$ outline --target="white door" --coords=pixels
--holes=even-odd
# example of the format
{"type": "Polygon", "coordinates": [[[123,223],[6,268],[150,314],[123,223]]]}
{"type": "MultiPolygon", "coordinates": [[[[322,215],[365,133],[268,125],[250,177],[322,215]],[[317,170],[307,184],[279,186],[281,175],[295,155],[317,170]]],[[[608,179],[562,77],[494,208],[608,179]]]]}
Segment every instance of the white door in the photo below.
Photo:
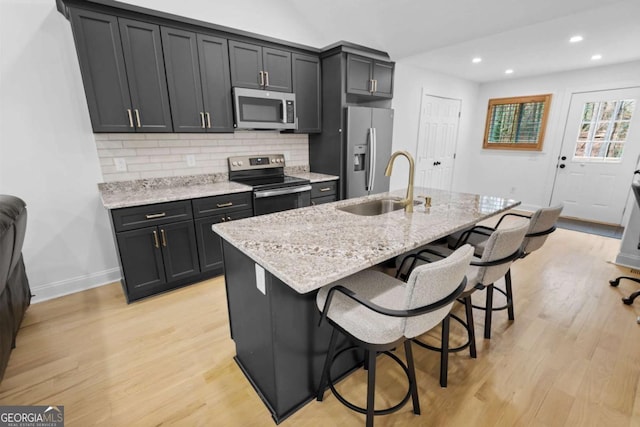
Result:
{"type": "Polygon", "coordinates": [[[420,117],[418,138],[416,151],[417,157],[415,184],[417,186],[448,190],[451,189],[460,116],[461,100],[428,95],[423,93],[422,98],[420,117]]]}
{"type": "Polygon", "coordinates": [[[640,154],[640,114],[638,110],[638,100],[640,100],[640,87],[614,90],[579,93],[572,94],[552,196],[552,204],[564,203],[563,216],[578,218],[585,220],[620,225],[630,189],[634,169],[637,167],[640,154]]]}

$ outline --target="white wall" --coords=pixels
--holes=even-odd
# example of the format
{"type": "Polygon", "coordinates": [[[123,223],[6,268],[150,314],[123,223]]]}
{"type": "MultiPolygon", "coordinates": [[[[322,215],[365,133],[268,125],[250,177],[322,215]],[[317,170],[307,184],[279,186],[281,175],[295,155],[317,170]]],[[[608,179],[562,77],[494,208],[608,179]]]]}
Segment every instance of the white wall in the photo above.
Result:
{"type": "Polygon", "coordinates": [[[111,282],[119,277],[114,245],[106,212],[101,204],[96,185],[100,180],[100,169],[83,90],[79,68],[69,24],[55,9],[55,2],[50,0],[1,0],[0,10],[0,193],[16,195],[26,201],[28,212],[27,232],[23,250],[29,280],[37,301],[48,297],[111,282]]]}
{"type": "Polygon", "coordinates": [[[604,90],[640,84],[640,61],[623,64],[547,75],[531,78],[516,79],[480,85],[476,103],[472,108],[474,113],[468,137],[459,139],[456,167],[455,187],[462,191],[511,197],[522,201],[522,208],[529,209],[549,205],[556,169],[557,158],[560,152],[563,132],[566,121],[571,93],[592,90],[604,90]],[[488,100],[494,98],[539,94],[553,93],[553,95],[542,152],[520,152],[505,150],[487,150],[482,147],[488,100]]]}
{"type": "MultiPolygon", "coordinates": [[[[408,150],[415,158],[417,145],[422,90],[425,94],[462,100],[460,125],[458,136],[458,158],[465,155],[460,149],[461,141],[466,141],[472,139],[470,127],[475,116],[475,108],[479,84],[419,68],[405,63],[401,60],[396,63],[394,79],[394,96],[392,104],[394,113],[393,151],[400,150],[408,150]]],[[[390,185],[392,190],[406,188],[408,175],[408,168],[405,161],[398,160],[398,165],[394,167],[390,185]]],[[[453,189],[464,188],[464,182],[460,182],[460,177],[467,175],[460,171],[457,164],[454,173],[453,189]]]]}

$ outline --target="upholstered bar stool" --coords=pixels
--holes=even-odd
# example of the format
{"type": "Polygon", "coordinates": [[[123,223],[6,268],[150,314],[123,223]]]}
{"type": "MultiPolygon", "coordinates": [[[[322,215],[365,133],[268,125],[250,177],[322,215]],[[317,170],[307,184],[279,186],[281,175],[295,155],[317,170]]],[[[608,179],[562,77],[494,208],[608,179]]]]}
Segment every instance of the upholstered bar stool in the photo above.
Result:
{"type": "Polygon", "coordinates": [[[414,414],[420,414],[420,409],[411,346],[411,339],[431,329],[447,317],[455,300],[466,287],[465,273],[473,254],[473,248],[466,244],[445,259],[415,268],[405,283],[378,271],[366,270],[343,279],[321,289],[317,296],[317,305],[321,313],[321,322],[326,319],[334,328],[332,333],[316,400],[322,401],[327,383],[338,400],[350,409],[366,415],[366,426],[373,426],[374,415],[384,415],[399,410],[412,397],[414,414]],[[367,374],[367,408],[359,407],[349,402],[335,390],[330,372],[333,360],[348,349],[335,354],[338,333],[346,335],[361,348],[365,349],[367,374]],[[376,410],[374,406],[375,398],[376,357],[381,353],[388,355],[402,367],[409,379],[409,390],[401,402],[391,408],[376,410]],[[404,343],[406,365],[391,351],[404,343]]]}
{"type": "MultiPolygon", "coordinates": [[[[525,219],[518,219],[509,226],[493,231],[486,242],[485,248],[481,257],[473,259],[466,273],[467,279],[467,286],[457,300],[465,305],[466,322],[454,314],[449,316],[464,326],[467,332],[468,339],[466,343],[454,348],[449,348],[449,319],[445,318],[442,323],[441,342],[441,347],[429,345],[414,337],[413,341],[420,346],[428,349],[441,352],[440,383],[442,387],[447,387],[448,365],[448,356],[450,352],[458,352],[468,347],[472,358],[476,358],[475,332],[471,300],[471,295],[476,291],[486,289],[488,293],[493,287],[493,283],[503,277],[509,269],[512,262],[521,256],[521,246],[526,232],[529,227],[529,221],[525,219]]],[[[446,256],[447,247],[432,246],[422,249],[419,253],[407,255],[400,264],[396,276],[400,278],[409,277],[415,269],[426,263],[433,262],[446,256]]],[[[491,322],[490,318],[484,320],[491,322]]],[[[488,301],[489,307],[492,302],[488,301]]]]}
{"type": "MultiPolygon", "coordinates": [[[[563,209],[563,204],[550,207],[538,209],[530,216],[513,213],[506,213],[500,218],[495,227],[477,226],[463,232],[457,233],[448,237],[448,243],[450,250],[468,243],[474,245],[476,256],[481,256],[487,243],[489,234],[507,223],[506,219],[510,217],[523,218],[529,218],[530,224],[522,244],[520,259],[541,248],[546,241],[548,236],[556,229],[556,223],[563,209]]],[[[485,323],[484,338],[491,338],[491,320],[493,311],[507,310],[509,320],[514,320],[515,316],[513,304],[513,296],[511,272],[510,267],[505,274],[505,289],[495,286],[487,290],[487,302],[485,306],[473,305],[473,308],[485,310],[485,317],[489,320],[485,323]],[[493,306],[493,289],[504,295],[506,299],[506,304],[497,307],[493,306]],[[488,311],[487,307],[492,307],[488,311]]]]}

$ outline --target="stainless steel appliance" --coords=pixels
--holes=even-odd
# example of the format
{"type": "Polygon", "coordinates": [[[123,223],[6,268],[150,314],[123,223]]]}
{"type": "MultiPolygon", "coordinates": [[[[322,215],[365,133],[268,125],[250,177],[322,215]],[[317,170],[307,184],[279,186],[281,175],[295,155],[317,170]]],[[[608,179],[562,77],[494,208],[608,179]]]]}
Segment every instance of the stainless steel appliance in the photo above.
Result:
{"type": "Polygon", "coordinates": [[[344,178],[345,198],[351,198],[389,191],[389,178],[384,175],[386,166],[391,154],[393,126],[393,110],[384,108],[374,108],[354,106],[348,106],[347,111],[347,133],[344,178]]]}
{"type": "Polygon", "coordinates": [[[309,180],[284,175],[285,162],[283,154],[277,155],[264,155],[236,156],[228,158],[229,180],[251,186],[253,190],[253,207],[254,215],[260,215],[308,206],[310,206],[311,194],[311,186],[309,180]]]}
{"type": "Polygon", "coordinates": [[[297,122],[295,94],[263,90],[240,88],[235,87],[233,91],[234,108],[235,122],[234,126],[238,129],[274,129],[278,130],[291,129],[297,129],[297,122]]]}

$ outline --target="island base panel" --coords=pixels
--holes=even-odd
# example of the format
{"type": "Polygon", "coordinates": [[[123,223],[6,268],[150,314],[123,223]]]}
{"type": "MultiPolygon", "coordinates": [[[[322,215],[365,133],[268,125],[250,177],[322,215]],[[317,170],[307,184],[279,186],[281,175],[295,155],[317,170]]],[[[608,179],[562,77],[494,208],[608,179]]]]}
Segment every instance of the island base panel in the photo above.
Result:
{"type": "MultiPolygon", "coordinates": [[[[318,323],[320,316],[315,302],[316,292],[299,294],[267,271],[264,272],[264,293],[257,286],[255,262],[227,242],[223,240],[225,278],[232,337],[236,345],[236,355],[235,359],[272,414],[277,424],[301,407],[316,395],[332,329],[326,321],[318,328],[318,323]]],[[[362,363],[364,356],[362,352],[349,352],[335,362],[332,368],[333,378],[340,378],[362,363]]],[[[354,344],[341,335],[339,350],[354,344]]]]}

